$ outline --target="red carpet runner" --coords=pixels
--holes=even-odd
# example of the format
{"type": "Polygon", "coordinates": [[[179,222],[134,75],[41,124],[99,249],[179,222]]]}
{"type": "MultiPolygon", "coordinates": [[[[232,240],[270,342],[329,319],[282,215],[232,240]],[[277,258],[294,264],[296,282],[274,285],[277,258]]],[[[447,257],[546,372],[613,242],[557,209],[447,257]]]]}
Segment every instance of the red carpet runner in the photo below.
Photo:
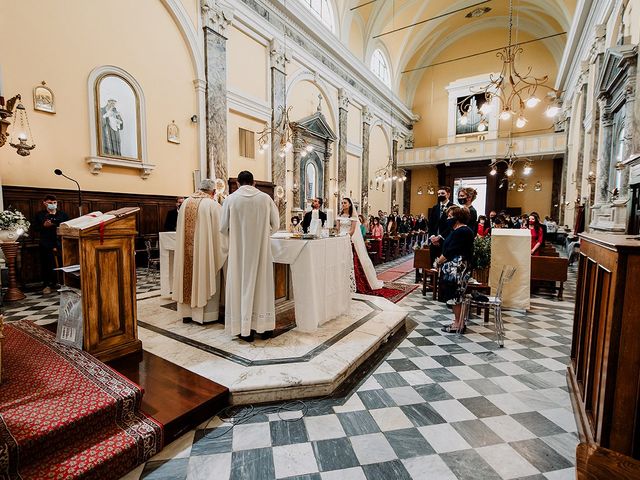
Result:
{"type": "MultiPolygon", "coordinates": [[[[398,283],[384,282],[384,287],[376,290],[370,289],[365,273],[354,249],[353,255],[354,263],[354,273],[356,285],[356,292],[361,294],[377,296],[385,298],[395,303],[397,303],[403,298],[417,288],[418,285],[413,285],[398,283]]],[[[401,277],[407,273],[403,273],[401,277]]],[[[383,280],[379,275],[379,279],[383,280]]]]}
{"type": "Polygon", "coordinates": [[[51,333],[26,320],[4,325],[5,341],[3,351],[4,380],[0,388],[0,479],[117,479],[162,449],[162,425],[139,411],[143,391],[138,386],[86,353],[57,343],[51,333]]]}

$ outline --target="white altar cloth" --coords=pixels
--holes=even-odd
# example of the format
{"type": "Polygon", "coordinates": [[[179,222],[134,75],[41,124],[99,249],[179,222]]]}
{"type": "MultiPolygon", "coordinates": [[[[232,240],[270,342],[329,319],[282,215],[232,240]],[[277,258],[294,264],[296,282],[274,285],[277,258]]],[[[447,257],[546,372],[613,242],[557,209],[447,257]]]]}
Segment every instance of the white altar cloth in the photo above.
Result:
{"type": "Polygon", "coordinates": [[[491,250],[491,262],[489,282],[492,288],[492,292],[494,296],[503,266],[515,266],[517,269],[512,280],[503,287],[503,306],[507,308],[525,310],[530,309],[531,239],[530,229],[492,229],[491,250]]]}
{"type": "Polygon", "coordinates": [[[307,332],[313,331],[326,322],[348,312],[351,297],[350,282],[350,271],[352,263],[351,243],[350,236],[323,238],[325,239],[307,240],[286,238],[280,234],[270,239],[274,263],[289,264],[291,269],[296,323],[299,330],[307,332]]]}
{"type": "MultiPolygon", "coordinates": [[[[350,271],[352,264],[351,242],[348,236],[310,240],[292,239],[290,234],[280,231],[271,237],[271,246],[274,263],[290,264],[292,275],[292,282],[297,329],[310,333],[326,322],[348,312],[351,298],[350,281],[350,271]]],[[[175,248],[176,232],[160,232],[160,292],[162,296],[170,296],[173,274],[173,256],[175,248]]]]}

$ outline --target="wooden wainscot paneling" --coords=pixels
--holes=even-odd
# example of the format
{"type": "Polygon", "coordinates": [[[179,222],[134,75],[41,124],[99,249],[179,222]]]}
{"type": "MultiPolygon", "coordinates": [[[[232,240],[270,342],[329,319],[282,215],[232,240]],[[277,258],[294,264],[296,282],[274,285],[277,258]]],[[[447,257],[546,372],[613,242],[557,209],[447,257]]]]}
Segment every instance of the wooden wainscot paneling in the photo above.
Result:
{"type": "MultiPolygon", "coordinates": [[[[640,242],[621,235],[599,234],[582,234],[571,358],[568,374],[572,400],[581,438],[582,457],[578,454],[578,478],[605,478],[591,475],[580,459],[594,458],[597,465],[608,461],[619,462],[621,458],[640,460],[640,343],[637,336],[640,331],[640,242]]],[[[606,478],[636,478],[640,477],[614,477],[610,475],[606,478]]]]}
{"type": "MultiPolygon", "coordinates": [[[[138,232],[135,239],[137,253],[136,260],[137,266],[146,266],[146,255],[144,251],[144,239],[149,238],[158,239],[158,233],[164,229],[164,222],[169,211],[175,208],[175,196],[155,195],[143,195],[119,193],[88,191],[83,191],[83,210],[85,214],[94,211],[106,212],[126,207],[136,207],[140,209],[136,214],[138,232]]],[[[78,217],[78,200],[77,191],[71,190],[34,188],[21,186],[2,186],[4,207],[20,210],[31,222],[38,211],[43,210],[42,201],[45,195],[54,194],[58,199],[59,208],[73,218],[78,217]]],[[[31,229],[28,237],[21,240],[22,245],[21,256],[18,266],[19,281],[22,285],[40,283],[41,278],[37,231],[31,229]]],[[[192,192],[185,192],[186,196],[192,192]]]]}

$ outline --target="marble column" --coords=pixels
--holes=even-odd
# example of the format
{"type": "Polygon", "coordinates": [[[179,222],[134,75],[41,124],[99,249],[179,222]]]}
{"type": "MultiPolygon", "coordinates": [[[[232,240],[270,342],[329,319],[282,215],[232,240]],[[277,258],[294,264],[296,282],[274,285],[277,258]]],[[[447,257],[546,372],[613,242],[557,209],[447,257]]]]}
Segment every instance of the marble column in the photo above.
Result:
{"type": "Polygon", "coordinates": [[[297,190],[293,189],[293,202],[292,209],[304,209],[304,207],[301,203],[301,156],[302,140],[298,136],[297,132],[295,132],[293,140],[293,151],[292,149],[293,157],[292,169],[293,179],[293,184],[297,186],[297,190]]]}
{"type": "Polygon", "coordinates": [[[373,117],[367,106],[365,106],[362,111],[362,155],[361,178],[361,204],[362,214],[367,217],[369,213],[368,193],[369,189],[369,165],[370,143],[370,127],[373,117]]]}
{"type": "Polygon", "coordinates": [[[609,180],[611,168],[611,146],[613,122],[613,115],[608,111],[606,99],[602,97],[598,99],[600,111],[600,124],[599,131],[597,168],[596,191],[596,205],[604,205],[609,203],[609,180]]]}
{"type": "Polygon", "coordinates": [[[327,142],[326,148],[324,154],[323,162],[324,170],[323,174],[324,186],[324,199],[326,208],[334,208],[334,212],[336,212],[335,208],[333,205],[332,193],[331,188],[331,181],[330,166],[331,154],[332,154],[330,145],[327,142]]]}
{"type": "MultiPolygon", "coordinates": [[[[635,87],[637,70],[635,57],[629,60],[629,64],[627,68],[627,82],[625,86],[625,107],[624,125],[625,133],[622,154],[622,162],[635,153],[640,153],[633,150],[634,133],[637,133],[638,125],[638,121],[635,117],[636,90],[635,87]]],[[[627,200],[629,193],[629,188],[630,168],[624,168],[621,172],[620,195],[620,200],[627,200]]]]}
{"type": "MultiPolygon", "coordinates": [[[[564,154],[561,170],[560,195],[558,201],[558,220],[559,224],[563,224],[566,222],[565,215],[566,204],[564,202],[566,197],[568,178],[568,169],[569,149],[568,142],[564,154]]],[[[567,117],[565,120],[565,130],[570,133],[571,117],[567,117]]],[[[552,197],[552,206],[554,201],[552,197]]]]}
{"type": "MultiPolygon", "coordinates": [[[[281,124],[283,117],[283,110],[286,104],[286,66],[288,60],[284,46],[278,40],[272,40],[270,46],[271,78],[271,103],[272,109],[271,128],[275,129],[281,124]]],[[[279,139],[276,135],[272,135],[270,142],[271,166],[272,177],[270,181],[277,186],[282,186],[286,190],[286,159],[280,157],[280,150],[279,139]]],[[[280,227],[284,229],[287,225],[286,212],[286,202],[282,201],[278,203],[280,222],[280,227]]],[[[299,193],[298,194],[298,200],[296,203],[296,193],[294,193],[294,198],[292,209],[300,208],[299,193]]],[[[294,151],[294,163],[297,156],[299,166],[299,151],[294,151]]],[[[296,174],[299,176],[299,167],[297,171],[294,166],[294,183],[296,174]]],[[[297,184],[300,185],[299,178],[297,184]]]]}
{"type": "Polygon", "coordinates": [[[406,176],[407,180],[403,182],[403,211],[399,213],[403,214],[404,213],[409,214],[411,210],[410,206],[411,202],[411,170],[408,170],[406,176]]]}
{"type": "MultiPolygon", "coordinates": [[[[392,130],[393,141],[392,142],[392,170],[394,173],[397,169],[397,157],[398,149],[399,133],[394,127],[392,130]]],[[[398,204],[397,199],[397,181],[392,180],[391,185],[391,207],[390,212],[394,212],[394,206],[398,204]]]]}
{"type": "Polygon", "coordinates": [[[227,72],[226,28],[231,24],[233,18],[233,10],[225,3],[220,0],[203,0],[201,8],[204,30],[207,91],[206,97],[207,125],[206,131],[207,151],[207,168],[206,177],[222,178],[226,183],[228,178],[227,155],[227,72]]]}
{"type": "Polygon", "coordinates": [[[578,139],[577,146],[578,150],[577,155],[577,162],[575,178],[576,180],[577,198],[582,200],[582,183],[584,168],[584,156],[585,134],[584,128],[582,127],[586,115],[587,91],[587,84],[585,83],[581,86],[580,100],[581,104],[578,116],[578,139]]]}
{"type": "Polygon", "coordinates": [[[346,188],[347,166],[347,140],[348,118],[348,107],[350,101],[345,89],[340,89],[338,95],[339,117],[338,133],[339,137],[338,144],[338,166],[337,170],[338,188],[341,198],[347,196],[346,188]]]}

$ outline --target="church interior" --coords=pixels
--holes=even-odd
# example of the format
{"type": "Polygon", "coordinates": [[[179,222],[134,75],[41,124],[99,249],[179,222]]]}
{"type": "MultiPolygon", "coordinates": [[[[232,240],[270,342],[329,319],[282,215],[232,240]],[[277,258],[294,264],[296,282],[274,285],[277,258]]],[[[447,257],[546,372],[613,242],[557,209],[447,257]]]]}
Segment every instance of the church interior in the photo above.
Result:
{"type": "Polygon", "coordinates": [[[640,38],[640,0],[110,0],[0,1],[0,26],[4,46],[0,60],[0,479],[193,479],[382,480],[391,479],[640,479],[640,212],[640,77],[637,63],[640,38]]]}

